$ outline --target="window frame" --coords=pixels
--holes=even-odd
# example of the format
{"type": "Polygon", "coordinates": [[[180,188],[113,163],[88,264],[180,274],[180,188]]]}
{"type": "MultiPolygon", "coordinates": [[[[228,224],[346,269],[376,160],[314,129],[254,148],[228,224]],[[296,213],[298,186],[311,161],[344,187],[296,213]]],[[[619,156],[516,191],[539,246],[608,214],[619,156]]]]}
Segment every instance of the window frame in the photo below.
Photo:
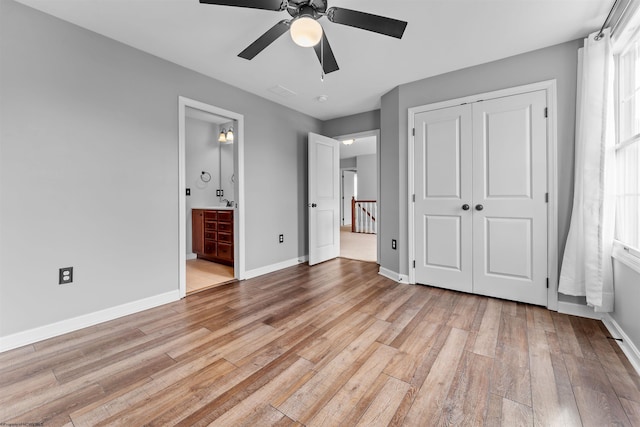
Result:
{"type": "MultiPolygon", "coordinates": [[[[634,30],[632,35],[624,38],[624,40],[615,40],[617,47],[615,55],[615,117],[616,139],[615,147],[616,163],[618,165],[618,154],[619,150],[627,148],[632,145],[637,144],[640,150],[640,129],[634,134],[622,140],[621,136],[622,126],[622,114],[621,110],[622,102],[622,57],[632,49],[636,49],[635,56],[635,67],[640,68],[640,26],[634,30]]],[[[614,238],[612,257],[624,263],[638,272],[640,272],[640,248],[636,248],[626,242],[619,240],[617,234],[614,238]]],[[[640,70],[633,69],[633,76],[640,76],[640,70]]],[[[640,110],[640,103],[635,103],[635,110],[637,114],[640,110]]],[[[618,202],[618,194],[616,194],[616,205],[618,202]]]]}

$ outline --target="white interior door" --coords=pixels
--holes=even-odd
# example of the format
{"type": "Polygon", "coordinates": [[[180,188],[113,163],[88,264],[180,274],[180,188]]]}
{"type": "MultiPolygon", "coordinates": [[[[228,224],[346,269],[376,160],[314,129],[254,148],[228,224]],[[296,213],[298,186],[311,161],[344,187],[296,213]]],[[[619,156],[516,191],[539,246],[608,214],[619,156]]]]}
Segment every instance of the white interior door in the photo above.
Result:
{"type": "Polygon", "coordinates": [[[546,97],[544,90],[485,101],[473,105],[474,160],[473,179],[473,227],[474,267],[473,280],[475,293],[546,306],[547,300],[546,278],[547,274],[547,235],[546,170],[547,146],[545,115],[546,97]]]}
{"type": "Polygon", "coordinates": [[[339,232],[340,218],[340,180],[339,157],[339,141],[313,133],[309,133],[308,140],[308,196],[309,228],[308,232],[309,244],[309,265],[313,265],[339,256],[340,250],[340,236],[339,232]]]}
{"type": "Polygon", "coordinates": [[[414,209],[415,227],[415,282],[467,292],[472,292],[472,242],[471,238],[472,214],[470,207],[472,200],[471,162],[472,158],[471,105],[463,105],[416,114],[415,119],[414,171],[415,199],[414,209]]]}
{"type": "Polygon", "coordinates": [[[343,208],[342,215],[342,225],[352,225],[352,199],[355,195],[354,188],[354,180],[355,172],[345,170],[342,177],[343,187],[343,200],[342,204],[343,208]]]}

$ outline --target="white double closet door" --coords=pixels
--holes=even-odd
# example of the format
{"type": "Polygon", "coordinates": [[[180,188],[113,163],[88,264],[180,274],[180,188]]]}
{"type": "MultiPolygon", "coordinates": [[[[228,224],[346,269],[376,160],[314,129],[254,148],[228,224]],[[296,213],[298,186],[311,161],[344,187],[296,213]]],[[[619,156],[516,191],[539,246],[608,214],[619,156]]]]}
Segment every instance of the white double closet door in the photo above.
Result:
{"type": "Polygon", "coordinates": [[[418,283],[540,305],[547,305],[547,129],[545,115],[546,91],[537,91],[415,114],[414,165],[414,190],[415,279],[418,283]]]}

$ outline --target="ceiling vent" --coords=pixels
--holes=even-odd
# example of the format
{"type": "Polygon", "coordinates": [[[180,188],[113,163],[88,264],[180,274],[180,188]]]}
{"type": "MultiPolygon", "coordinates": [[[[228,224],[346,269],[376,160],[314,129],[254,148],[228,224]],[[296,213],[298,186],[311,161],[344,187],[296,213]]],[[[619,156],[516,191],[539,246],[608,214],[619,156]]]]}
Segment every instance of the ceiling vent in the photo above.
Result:
{"type": "Polygon", "coordinates": [[[280,85],[275,86],[268,89],[271,92],[284,98],[289,98],[295,96],[296,94],[295,92],[280,85]]]}

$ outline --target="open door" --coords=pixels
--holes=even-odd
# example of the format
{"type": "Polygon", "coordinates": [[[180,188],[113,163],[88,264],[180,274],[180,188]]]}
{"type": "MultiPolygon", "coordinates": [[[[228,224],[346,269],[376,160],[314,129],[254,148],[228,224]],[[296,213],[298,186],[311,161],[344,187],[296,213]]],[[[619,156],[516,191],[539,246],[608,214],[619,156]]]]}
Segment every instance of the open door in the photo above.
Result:
{"type": "Polygon", "coordinates": [[[340,252],[340,182],[339,141],[317,134],[309,133],[308,140],[308,196],[309,228],[308,232],[309,242],[309,265],[314,265],[338,257],[340,252]]]}

